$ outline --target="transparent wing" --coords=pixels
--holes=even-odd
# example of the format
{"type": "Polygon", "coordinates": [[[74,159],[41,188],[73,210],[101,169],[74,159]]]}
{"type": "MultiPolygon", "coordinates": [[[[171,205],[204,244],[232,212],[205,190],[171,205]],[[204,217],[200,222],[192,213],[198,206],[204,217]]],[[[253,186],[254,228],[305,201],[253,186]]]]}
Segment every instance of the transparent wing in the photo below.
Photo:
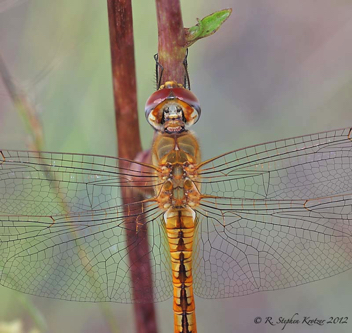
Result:
{"type": "MultiPolygon", "coordinates": [[[[351,190],[351,148],[350,129],[345,129],[263,144],[225,154],[201,164],[199,170],[201,177],[198,185],[205,197],[197,208],[198,234],[194,256],[195,291],[199,296],[213,298],[243,295],[259,291],[284,288],[325,278],[349,269],[351,265],[351,190]]],[[[3,285],[37,295],[67,299],[97,301],[151,301],[153,291],[143,289],[146,299],[134,299],[129,273],[138,262],[152,261],[154,292],[153,300],[163,300],[172,295],[169,256],[160,212],[150,200],[124,206],[120,200],[120,191],[129,190],[131,200],[138,200],[137,192],[149,189],[156,180],[153,167],[142,170],[140,164],[126,160],[126,167],[118,167],[118,159],[96,156],[44,153],[39,156],[35,153],[1,151],[0,168],[0,280],[3,285]],[[130,264],[127,260],[127,250],[132,247],[137,248],[143,235],[136,230],[136,225],[143,227],[148,222],[151,249],[130,264]],[[125,243],[125,230],[134,234],[133,242],[125,243]]]]}
{"type": "Polygon", "coordinates": [[[352,265],[352,192],[351,188],[352,146],[349,128],[259,145],[228,153],[206,162],[201,166],[200,173],[202,178],[199,183],[202,193],[206,194],[197,210],[198,222],[198,236],[194,255],[195,293],[202,297],[213,298],[239,296],[266,290],[286,288],[326,278],[350,269],[352,265]]]}
{"type": "Polygon", "coordinates": [[[73,154],[66,154],[46,152],[10,151],[0,150],[0,212],[10,214],[31,214],[48,215],[62,213],[64,209],[71,213],[100,210],[121,205],[121,189],[128,188],[135,190],[128,192],[131,199],[138,199],[141,192],[152,187],[157,178],[153,168],[139,163],[127,160],[122,160],[124,163],[123,167],[119,166],[119,159],[105,156],[73,154]]]}
{"type": "Polygon", "coordinates": [[[124,166],[120,168],[118,159],[101,156],[71,154],[43,153],[1,150],[0,155],[0,283],[4,286],[35,295],[78,301],[107,301],[126,302],[160,300],[168,298],[172,295],[169,264],[169,257],[164,240],[165,235],[158,208],[152,201],[144,200],[136,203],[132,200],[140,200],[140,192],[150,188],[157,179],[153,168],[131,161],[123,160],[124,166]],[[146,290],[143,281],[135,287],[143,288],[144,299],[135,299],[130,280],[130,273],[135,265],[148,263],[151,259],[154,290],[146,290]],[[148,235],[141,231],[148,223],[150,251],[142,254],[133,262],[128,261],[127,252],[132,248],[138,250],[141,240],[148,235]],[[131,200],[130,204],[122,204],[121,197],[121,190],[127,190],[131,200]],[[126,231],[133,237],[126,243],[126,231]]]}
{"type": "Polygon", "coordinates": [[[311,198],[351,192],[352,182],[351,172],[352,158],[351,149],[352,145],[351,128],[336,130],[271,142],[229,152],[202,163],[199,169],[201,179],[200,184],[202,193],[235,198],[264,199],[294,199],[311,198]]]}

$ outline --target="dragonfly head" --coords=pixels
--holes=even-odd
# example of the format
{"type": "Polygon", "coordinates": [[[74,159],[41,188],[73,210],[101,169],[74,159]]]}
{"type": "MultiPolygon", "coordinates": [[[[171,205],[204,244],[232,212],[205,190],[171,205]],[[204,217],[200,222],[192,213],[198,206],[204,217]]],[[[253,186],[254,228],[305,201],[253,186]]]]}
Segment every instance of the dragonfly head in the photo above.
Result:
{"type": "Polygon", "coordinates": [[[161,86],[159,90],[153,93],[146,102],[145,111],[147,120],[152,127],[158,131],[169,133],[179,133],[187,129],[199,120],[201,109],[197,98],[192,92],[174,81],[168,81],[163,85],[161,86]]]}

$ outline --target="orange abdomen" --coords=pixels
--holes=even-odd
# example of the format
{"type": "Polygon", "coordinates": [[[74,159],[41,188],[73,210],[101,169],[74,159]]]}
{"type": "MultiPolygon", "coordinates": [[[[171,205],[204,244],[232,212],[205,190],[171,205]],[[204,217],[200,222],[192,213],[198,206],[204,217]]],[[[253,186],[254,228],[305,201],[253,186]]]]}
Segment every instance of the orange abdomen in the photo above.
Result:
{"type": "Polygon", "coordinates": [[[192,262],[192,257],[193,241],[195,226],[194,213],[192,209],[188,208],[178,209],[170,208],[165,215],[165,221],[171,256],[173,284],[174,296],[173,308],[174,310],[174,333],[196,333],[195,305],[193,291],[192,262]]]}

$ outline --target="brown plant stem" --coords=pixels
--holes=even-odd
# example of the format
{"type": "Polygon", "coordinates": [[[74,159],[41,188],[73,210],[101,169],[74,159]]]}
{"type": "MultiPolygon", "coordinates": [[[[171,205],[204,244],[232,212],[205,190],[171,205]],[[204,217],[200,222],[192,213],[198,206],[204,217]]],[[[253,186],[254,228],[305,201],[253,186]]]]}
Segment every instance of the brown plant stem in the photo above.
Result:
{"type": "Polygon", "coordinates": [[[156,0],[157,17],[158,25],[158,50],[159,62],[163,67],[163,73],[161,82],[162,84],[170,80],[176,81],[183,84],[184,80],[185,71],[183,63],[186,53],[186,49],[185,30],[183,24],[180,4],[180,0],[156,0]]]}
{"type": "MultiPolygon", "coordinates": [[[[134,55],[133,32],[132,9],[130,0],[107,0],[108,10],[111,54],[115,108],[115,112],[118,146],[118,157],[123,158],[134,159],[142,149],[139,131],[136,92],[136,80],[134,55]]],[[[136,231],[129,229],[126,231],[127,239],[127,245],[131,250],[129,252],[129,258],[131,265],[131,274],[133,293],[133,298],[139,300],[145,299],[145,295],[143,295],[143,289],[148,290],[152,290],[152,278],[149,260],[144,260],[149,252],[149,247],[147,239],[147,229],[135,226],[141,241],[137,248],[132,246],[136,235],[136,231]]],[[[155,310],[153,303],[134,303],[136,327],[138,333],[157,333],[155,310]]],[[[122,198],[125,205],[132,203],[131,196],[128,189],[124,187],[122,193],[122,198]]],[[[124,167],[124,162],[120,160],[120,166],[124,167]]],[[[144,200],[141,195],[139,200],[144,200]]]]}

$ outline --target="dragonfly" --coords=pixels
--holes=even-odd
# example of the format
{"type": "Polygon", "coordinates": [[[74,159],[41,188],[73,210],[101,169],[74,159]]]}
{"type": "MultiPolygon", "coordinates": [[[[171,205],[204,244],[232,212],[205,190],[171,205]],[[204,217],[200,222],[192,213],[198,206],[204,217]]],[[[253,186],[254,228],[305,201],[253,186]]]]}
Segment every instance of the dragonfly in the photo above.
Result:
{"type": "Polygon", "coordinates": [[[183,84],[168,80],[147,100],[145,111],[147,120],[157,133],[153,144],[151,164],[99,155],[7,150],[0,149],[0,285],[29,294],[65,300],[121,303],[163,301],[173,296],[174,333],[197,333],[194,295],[209,299],[233,297],[292,287],[330,277],[350,269],[352,265],[352,192],[352,128],[346,128],[275,141],[239,149],[202,161],[199,143],[190,128],[200,119],[201,108],[197,97],[183,84]],[[130,273],[134,265],[150,262],[152,270],[152,287],[146,290],[144,284],[131,285],[130,273]],[[148,237],[151,250],[135,262],[128,261],[128,252],[138,247],[144,237],[148,237]],[[122,202],[122,191],[129,196],[129,203],[122,202]],[[148,230],[148,236],[138,231],[146,225],[148,230]],[[134,236],[126,243],[126,231],[134,236]],[[143,288],[142,293],[133,293],[137,288],[143,288]]]}

